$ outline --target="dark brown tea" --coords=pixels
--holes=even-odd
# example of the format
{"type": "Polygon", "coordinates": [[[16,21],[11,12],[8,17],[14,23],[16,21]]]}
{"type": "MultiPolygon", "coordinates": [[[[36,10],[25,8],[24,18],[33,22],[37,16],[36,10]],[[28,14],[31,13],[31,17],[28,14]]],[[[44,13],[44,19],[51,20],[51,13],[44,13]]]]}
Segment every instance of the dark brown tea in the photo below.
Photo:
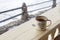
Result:
{"type": "Polygon", "coordinates": [[[37,16],[36,19],[38,21],[48,21],[48,19],[44,16],[37,16]]]}
{"type": "Polygon", "coordinates": [[[43,19],[37,19],[37,21],[46,21],[43,19]]]}

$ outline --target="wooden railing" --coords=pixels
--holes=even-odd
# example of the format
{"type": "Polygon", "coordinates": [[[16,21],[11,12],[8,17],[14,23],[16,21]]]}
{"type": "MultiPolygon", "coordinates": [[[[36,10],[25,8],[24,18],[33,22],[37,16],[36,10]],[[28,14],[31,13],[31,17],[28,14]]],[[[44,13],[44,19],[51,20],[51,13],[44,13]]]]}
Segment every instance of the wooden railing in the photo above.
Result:
{"type": "MultiPolygon", "coordinates": [[[[31,20],[19,26],[20,26],[1,35],[0,35],[0,40],[24,40],[23,38],[27,37],[25,40],[48,40],[48,37],[51,34],[52,39],[51,40],[54,40],[55,33],[57,28],[59,30],[59,33],[60,33],[60,27],[59,27],[60,26],[60,15],[59,15],[59,6],[56,7],[56,4],[53,3],[54,5],[53,6],[54,8],[46,13],[42,14],[42,15],[46,16],[48,18],[51,19],[52,22],[52,25],[48,27],[46,31],[39,31],[36,28],[33,27],[38,23],[36,22],[35,18],[32,18],[31,20]],[[25,35],[25,33],[27,33],[26,36],[24,36],[25,35]],[[20,38],[20,37],[23,37],[23,38],[20,38]],[[31,25],[33,25],[32,27],[31,25]],[[16,39],[14,39],[15,37],[16,39]],[[26,26],[26,25],[28,25],[26,26]],[[25,28],[25,27],[27,27],[25,28]],[[27,28],[29,28],[27,29],[27,28]],[[24,32],[26,32],[24,33],[24,32]],[[31,34],[31,33],[33,33],[31,34]],[[12,35],[14,35],[12,36],[12,35]],[[56,8],[55,7],[56,7],[56,8]],[[19,32],[20,31],[20,32],[19,32]],[[29,34],[28,34],[29,33],[29,34]],[[33,34],[33,35],[32,35],[33,34]],[[21,36],[20,36],[21,35],[21,36]],[[28,37],[27,36],[28,36],[28,37]],[[30,37],[31,36],[31,37],[30,37]],[[31,38],[32,37],[32,38],[31,38]]],[[[27,14],[27,8],[25,3],[23,4],[22,9],[24,11],[22,12],[22,17],[21,20],[26,21],[29,20],[28,18],[29,18],[29,15],[27,14]]],[[[3,27],[11,26],[12,25],[14,26],[14,25],[17,25],[18,22],[19,22],[19,20],[17,20],[18,22],[15,21],[10,23],[9,24],[5,25],[3,27]],[[12,23],[12,24],[11,24],[12,23]]],[[[56,2],[56,1],[55,1],[56,2]]],[[[20,24],[20,23],[19,23],[20,24]]],[[[37,26],[36,27],[37,27],[37,26]]],[[[9,27],[8,27],[9,28],[9,27]]]]}
{"type": "Polygon", "coordinates": [[[60,12],[59,9],[60,11],[60,5],[58,5],[58,6],[48,11],[41,15],[41,16],[45,16],[46,17],[52,21],[52,23],[49,27],[48,26],[46,31],[43,31],[39,30],[37,23],[36,18],[33,18],[25,23],[22,24],[18,26],[13,29],[8,31],[5,33],[1,35],[0,36],[0,40],[48,40],[48,37],[51,33],[51,37],[52,39],[50,40],[54,40],[55,36],[54,38],[55,34],[57,28],[59,32],[58,33],[59,35],[60,31],[60,14],[59,16],[60,12]]]}
{"type": "MultiPolygon", "coordinates": [[[[10,30],[8,29],[14,26],[17,26],[23,23],[36,16],[37,15],[29,15],[28,12],[30,13],[35,11],[39,10],[50,7],[52,6],[50,5],[47,7],[37,9],[30,11],[27,10],[27,7],[33,6],[41,4],[48,2],[50,2],[52,0],[48,1],[43,2],[30,5],[27,6],[24,2],[22,5],[22,7],[20,7],[8,10],[0,12],[0,14],[6,13],[12,11],[19,10],[17,9],[22,9],[22,13],[20,13],[16,15],[10,17],[6,19],[0,21],[0,23],[7,21],[16,17],[22,15],[21,19],[15,20],[2,26],[0,26],[0,34],[4,33],[5,31],[10,30]]],[[[41,14],[47,11],[48,10],[43,10],[45,11],[41,11],[41,14]]],[[[39,15],[39,14],[38,13],[38,15],[39,15]]]]}

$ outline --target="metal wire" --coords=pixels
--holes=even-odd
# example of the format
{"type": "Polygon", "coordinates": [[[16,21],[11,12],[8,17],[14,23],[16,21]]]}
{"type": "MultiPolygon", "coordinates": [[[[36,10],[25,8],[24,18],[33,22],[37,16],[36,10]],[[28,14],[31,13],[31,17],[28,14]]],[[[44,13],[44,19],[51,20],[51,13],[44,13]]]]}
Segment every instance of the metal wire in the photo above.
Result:
{"type": "Polygon", "coordinates": [[[51,5],[46,7],[36,9],[31,11],[27,11],[30,13],[35,11],[40,10],[51,7],[51,5]]]}
{"type": "Polygon", "coordinates": [[[26,6],[28,7],[38,5],[49,2],[52,0],[48,0],[50,1],[46,1],[34,4],[26,6]]]}
{"type": "MultiPolygon", "coordinates": [[[[0,22],[1,23],[11,19],[16,17],[22,15],[21,13],[19,14],[18,14],[8,18],[1,21],[0,22]]],[[[50,7],[51,7],[51,5],[49,6],[37,9],[30,11],[28,11],[28,13],[31,12],[30,13],[38,10],[43,9],[50,7]]]]}
{"type": "Polygon", "coordinates": [[[22,8],[23,7],[20,7],[16,8],[4,11],[0,12],[0,14],[1,14],[12,11],[17,10],[22,8]]]}
{"type": "Polygon", "coordinates": [[[8,18],[1,21],[0,22],[1,23],[11,19],[21,15],[22,14],[19,14],[8,18]]]}
{"type": "MultiPolygon", "coordinates": [[[[1,14],[12,11],[17,10],[22,8],[23,7],[20,7],[16,8],[4,11],[0,12],[0,14],[1,14]]],[[[34,4],[26,6],[28,7],[37,5],[41,4],[52,1],[50,0],[48,1],[46,1],[34,4]]]]}
{"type": "MultiPolygon", "coordinates": [[[[19,14],[18,14],[8,18],[1,21],[0,22],[1,23],[11,19],[16,17],[22,15],[21,13],[19,14]]],[[[43,9],[50,7],[51,7],[51,5],[49,6],[37,9],[31,11],[27,11],[31,13],[32,12],[43,9]]],[[[21,9],[21,7],[14,9],[2,12],[0,12],[1,13],[5,13],[11,11],[18,10],[16,9],[21,9]]],[[[30,4],[30,6],[31,6],[31,5],[30,4]]]]}

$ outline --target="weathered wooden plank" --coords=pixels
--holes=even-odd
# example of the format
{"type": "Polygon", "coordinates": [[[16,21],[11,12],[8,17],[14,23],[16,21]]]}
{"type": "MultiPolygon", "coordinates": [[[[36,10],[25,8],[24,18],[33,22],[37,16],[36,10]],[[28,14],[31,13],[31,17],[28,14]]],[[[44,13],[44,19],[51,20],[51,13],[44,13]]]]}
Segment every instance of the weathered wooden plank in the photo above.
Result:
{"type": "Polygon", "coordinates": [[[55,36],[56,29],[54,30],[52,30],[51,35],[52,40],[54,40],[54,36],[55,36]]]}
{"type": "MultiPolygon", "coordinates": [[[[59,27],[60,23],[60,14],[59,16],[60,13],[58,9],[59,9],[59,6],[41,15],[45,16],[52,21],[52,22],[51,26],[48,27],[46,31],[43,31],[39,30],[37,23],[38,22],[34,19],[36,18],[33,18],[29,21],[25,23],[24,23],[21,25],[20,25],[17,27],[11,30],[10,30],[7,32],[1,35],[0,36],[0,40],[43,40],[44,37],[48,38],[45,36],[47,36],[54,30],[59,27]]],[[[48,22],[48,24],[49,24],[49,23],[48,22]]],[[[47,39],[46,38],[46,40],[47,40],[47,39]]]]}

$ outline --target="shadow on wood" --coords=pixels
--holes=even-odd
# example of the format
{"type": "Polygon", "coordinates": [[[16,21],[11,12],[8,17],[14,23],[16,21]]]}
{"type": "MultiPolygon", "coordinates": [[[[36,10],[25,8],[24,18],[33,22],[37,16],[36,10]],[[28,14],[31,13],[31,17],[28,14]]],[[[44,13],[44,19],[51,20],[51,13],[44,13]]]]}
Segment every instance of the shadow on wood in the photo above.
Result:
{"type": "Polygon", "coordinates": [[[53,40],[60,40],[60,35],[59,35],[53,40]]]}

